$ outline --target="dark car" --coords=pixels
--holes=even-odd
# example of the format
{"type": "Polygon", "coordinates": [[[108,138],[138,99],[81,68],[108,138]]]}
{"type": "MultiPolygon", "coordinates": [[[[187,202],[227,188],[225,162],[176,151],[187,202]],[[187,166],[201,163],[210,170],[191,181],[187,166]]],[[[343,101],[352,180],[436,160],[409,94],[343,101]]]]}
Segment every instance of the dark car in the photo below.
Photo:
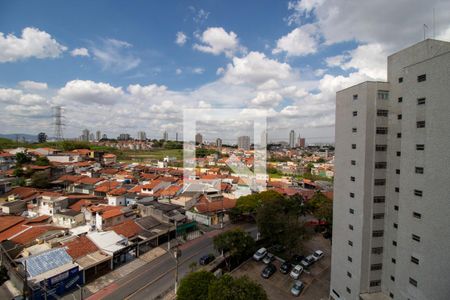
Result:
{"type": "Polygon", "coordinates": [[[270,263],[262,270],[261,275],[263,278],[267,279],[273,275],[276,271],[276,266],[271,263],[270,263]]]}
{"type": "Polygon", "coordinates": [[[288,274],[292,267],[292,263],[290,261],[286,261],[282,263],[280,267],[280,272],[283,274],[288,274]]]}
{"type": "Polygon", "coordinates": [[[216,257],[212,254],[208,254],[203,256],[199,259],[199,264],[202,265],[206,265],[213,261],[215,258],[216,257]]]}
{"type": "Polygon", "coordinates": [[[306,268],[310,267],[315,261],[314,256],[312,255],[310,255],[308,256],[301,261],[301,265],[305,267],[306,268]]]}
{"type": "Polygon", "coordinates": [[[302,255],[293,255],[292,259],[291,260],[291,266],[293,267],[297,265],[301,264],[301,262],[305,257],[302,255]]]}

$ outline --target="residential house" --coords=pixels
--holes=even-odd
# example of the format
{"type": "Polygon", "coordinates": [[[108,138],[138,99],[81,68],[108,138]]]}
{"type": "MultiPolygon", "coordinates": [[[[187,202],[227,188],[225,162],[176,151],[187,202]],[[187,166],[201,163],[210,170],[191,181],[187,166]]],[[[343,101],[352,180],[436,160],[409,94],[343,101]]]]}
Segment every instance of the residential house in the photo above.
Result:
{"type": "Polygon", "coordinates": [[[69,209],[64,209],[54,213],[52,219],[54,224],[65,228],[73,228],[85,224],[84,214],[82,212],[69,209]]]}

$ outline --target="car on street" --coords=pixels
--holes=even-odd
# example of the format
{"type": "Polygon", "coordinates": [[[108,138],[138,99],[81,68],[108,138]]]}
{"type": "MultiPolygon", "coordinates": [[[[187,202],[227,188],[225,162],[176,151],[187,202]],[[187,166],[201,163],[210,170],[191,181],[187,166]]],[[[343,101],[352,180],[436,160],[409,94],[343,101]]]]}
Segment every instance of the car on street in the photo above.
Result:
{"type": "Polygon", "coordinates": [[[199,263],[201,265],[207,265],[211,262],[214,261],[215,257],[213,254],[208,254],[206,255],[205,255],[201,257],[200,256],[199,263]]]}
{"type": "Polygon", "coordinates": [[[301,281],[295,281],[294,284],[291,289],[291,294],[294,296],[299,296],[304,288],[304,283],[301,281]]]}
{"type": "Polygon", "coordinates": [[[273,254],[271,253],[267,253],[265,257],[263,258],[263,262],[266,264],[268,264],[272,262],[275,258],[273,254]]]}
{"type": "Polygon", "coordinates": [[[260,248],[258,251],[257,250],[253,256],[253,259],[257,261],[259,261],[265,257],[267,253],[267,249],[263,247],[264,248],[260,248]]]}
{"type": "Polygon", "coordinates": [[[291,270],[290,274],[291,278],[296,279],[298,279],[303,271],[304,269],[301,265],[297,265],[291,270]]]}
{"type": "Polygon", "coordinates": [[[270,263],[262,270],[261,275],[263,278],[267,279],[273,275],[276,271],[276,266],[271,263],[270,263]]]}
{"type": "Polygon", "coordinates": [[[313,254],[314,260],[317,261],[323,257],[324,256],[324,252],[320,250],[316,250],[313,254]]]}
{"type": "Polygon", "coordinates": [[[315,261],[314,256],[312,255],[310,255],[308,256],[301,261],[301,265],[306,268],[310,267],[315,261]]]}
{"type": "Polygon", "coordinates": [[[291,270],[292,266],[291,262],[287,261],[283,262],[280,266],[280,272],[283,274],[287,274],[291,270]]]}

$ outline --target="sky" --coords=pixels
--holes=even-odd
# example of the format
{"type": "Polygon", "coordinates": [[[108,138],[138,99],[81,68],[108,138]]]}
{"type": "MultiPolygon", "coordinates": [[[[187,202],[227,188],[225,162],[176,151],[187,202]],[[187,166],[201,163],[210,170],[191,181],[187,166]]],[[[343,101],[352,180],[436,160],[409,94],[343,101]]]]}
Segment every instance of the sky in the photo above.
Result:
{"type": "MultiPolygon", "coordinates": [[[[366,80],[386,80],[386,66],[387,56],[422,40],[426,37],[450,41],[450,1],[380,0],[376,1],[312,0],[288,1],[274,0],[222,1],[216,0],[194,1],[10,1],[0,0],[0,133],[37,133],[43,131],[53,137],[52,107],[63,106],[64,137],[78,137],[85,128],[115,137],[122,132],[136,136],[138,131],[145,131],[148,137],[161,138],[165,130],[173,140],[176,132],[183,133],[183,109],[197,109],[196,118],[202,119],[206,109],[258,109],[267,116],[269,141],[287,141],[291,129],[311,143],[334,141],[335,92],[366,80]]],[[[249,134],[239,117],[230,117],[229,122],[211,122],[202,128],[206,141],[220,137],[226,142],[235,142],[237,135],[249,134]]]]}

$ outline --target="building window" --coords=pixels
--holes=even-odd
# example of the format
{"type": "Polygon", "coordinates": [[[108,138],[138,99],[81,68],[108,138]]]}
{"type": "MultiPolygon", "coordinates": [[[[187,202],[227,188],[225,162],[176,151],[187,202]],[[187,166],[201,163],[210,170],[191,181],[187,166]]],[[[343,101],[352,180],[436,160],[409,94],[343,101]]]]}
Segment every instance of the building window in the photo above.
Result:
{"type": "Polygon", "coordinates": [[[377,112],[377,116],[386,117],[388,116],[388,110],[386,110],[378,109],[377,112]]]}
{"type": "Polygon", "coordinates": [[[349,211],[350,214],[354,214],[354,209],[350,208],[349,211]]]}
{"type": "Polygon", "coordinates": [[[402,136],[402,134],[401,133],[397,133],[397,138],[401,138],[402,136]]]}
{"type": "Polygon", "coordinates": [[[378,151],[386,151],[387,149],[387,145],[376,145],[375,150],[378,151]]]}
{"type": "Polygon", "coordinates": [[[423,75],[419,75],[417,78],[417,81],[420,82],[426,81],[426,74],[421,74],[423,75]]]}
{"type": "Polygon", "coordinates": [[[386,184],[386,180],[384,179],[375,179],[374,181],[374,185],[377,186],[384,186],[386,184]]]}
{"type": "Polygon", "coordinates": [[[373,219],[384,219],[384,215],[386,214],[382,213],[376,213],[374,214],[373,215],[373,219]]]}
{"type": "Polygon", "coordinates": [[[417,196],[422,197],[423,193],[421,190],[416,190],[415,188],[414,193],[414,195],[417,196]]]}
{"type": "Polygon", "coordinates": [[[398,224],[397,223],[393,223],[393,227],[396,229],[398,229],[398,224]]]}
{"type": "Polygon", "coordinates": [[[416,126],[418,128],[424,128],[425,126],[425,121],[417,121],[416,126]]]}
{"type": "Polygon", "coordinates": [[[417,105],[424,105],[426,101],[426,98],[418,98],[417,101],[417,105]]]}
{"type": "Polygon", "coordinates": [[[400,174],[400,169],[396,169],[396,174],[400,174]]]}
{"type": "Polygon", "coordinates": [[[422,167],[415,167],[415,173],[419,174],[423,174],[424,172],[424,168],[422,167]]]}
{"type": "Polygon", "coordinates": [[[400,157],[401,156],[401,152],[399,151],[397,151],[396,154],[397,157],[400,157]]]}
{"type": "Polygon", "coordinates": [[[348,243],[349,246],[353,246],[353,242],[349,240],[348,243]]]}
{"type": "Polygon", "coordinates": [[[352,274],[351,273],[347,271],[347,275],[350,279],[352,276],[352,274]]]}
{"type": "Polygon", "coordinates": [[[333,293],[339,298],[340,298],[340,295],[333,289],[332,288],[333,293]]]}
{"type": "Polygon", "coordinates": [[[402,118],[402,114],[398,114],[397,117],[398,120],[401,120],[402,118]]]}
{"type": "Polygon", "coordinates": [[[414,286],[417,287],[417,281],[414,279],[410,277],[409,279],[409,283],[414,286]]]}
{"type": "Polygon", "coordinates": [[[403,81],[403,77],[399,77],[398,79],[398,83],[402,83],[403,81]]]}
{"type": "Polygon", "coordinates": [[[383,250],[383,247],[376,247],[372,248],[372,254],[382,254],[383,250]]]}
{"type": "Polygon", "coordinates": [[[382,237],[384,233],[384,231],[382,230],[374,230],[376,231],[372,231],[372,237],[382,237]]]}
{"type": "Polygon", "coordinates": [[[351,294],[351,289],[348,287],[346,287],[346,291],[350,294],[351,294]]]}
{"type": "Polygon", "coordinates": [[[400,97],[398,99],[398,103],[402,103],[403,99],[404,98],[400,97]]]}
{"type": "Polygon", "coordinates": [[[385,162],[375,162],[375,169],[386,169],[387,165],[387,163],[385,162]]]}
{"type": "Polygon", "coordinates": [[[349,224],[348,227],[351,231],[352,230],[354,229],[353,225],[349,224]]]}
{"type": "Polygon", "coordinates": [[[399,193],[399,187],[395,187],[394,191],[395,189],[395,192],[399,193]]]}
{"type": "Polygon", "coordinates": [[[353,111],[352,115],[353,113],[353,116],[357,116],[357,111],[353,111]]]}
{"type": "Polygon", "coordinates": [[[388,128],[386,127],[377,127],[376,130],[376,134],[387,134],[388,132],[388,128]]]}
{"type": "Polygon", "coordinates": [[[356,94],[353,95],[353,100],[357,100],[358,99],[358,95],[356,94]]]}
{"type": "Polygon", "coordinates": [[[377,98],[381,100],[388,100],[389,96],[389,92],[384,90],[378,90],[377,94],[377,98]]]}
{"type": "Polygon", "coordinates": [[[370,269],[372,270],[370,271],[381,270],[382,268],[382,264],[372,264],[370,269]]]}
{"type": "Polygon", "coordinates": [[[395,277],[391,275],[390,277],[391,281],[395,282],[395,277]]]}
{"type": "Polygon", "coordinates": [[[412,235],[412,239],[415,241],[420,242],[421,240],[420,236],[413,234],[412,235]]]}
{"type": "Polygon", "coordinates": [[[356,165],[356,161],[355,160],[351,160],[351,165],[356,165]]]}
{"type": "Polygon", "coordinates": [[[394,240],[393,239],[392,244],[393,246],[397,246],[397,242],[394,240]]]}
{"type": "Polygon", "coordinates": [[[354,193],[349,193],[350,198],[354,198],[354,193]]]}
{"type": "Polygon", "coordinates": [[[420,151],[424,150],[425,146],[424,144],[416,144],[416,150],[420,151]]]}
{"type": "Polygon", "coordinates": [[[351,147],[352,149],[356,149],[356,144],[352,144],[351,147]]]}
{"type": "Polygon", "coordinates": [[[411,256],[411,262],[413,262],[413,263],[418,265],[419,263],[419,259],[415,257],[411,256]]]}
{"type": "Polygon", "coordinates": [[[421,214],[416,212],[413,212],[413,217],[419,219],[421,219],[421,214]]]}
{"type": "Polygon", "coordinates": [[[397,211],[399,210],[399,206],[398,205],[394,205],[394,210],[397,211]]]}
{"type": "Polygon", "coordinates": [[[394,264],[396,264],[396,259],[395,258],[391,258],[391,262],[394,264]]]}
{"type": "Polygon", "coordinates": [[[348,256],[347,258],[349,262],[352,262],[352,257],[348,256]]]}
{"type": "MultiPolygon", "coordinates": [[[[392,298],[393,300],[394,296],[394,295],[391,291],[389,294],[390,298],[392,298]]],[[[391,277],[391,279],[392,279],[392,278],[391,277]]]]}
{"type": "Polygon", "coordinates": [[[374,287],[382,285],[381,284],[381,280],[372,280],[374,281],[370,281],[370,287],[374,287]]]}
{"type": "Polygon", "coordinates": [[[355,181],[355,177],[353,176],[351,176],[350,179],[353,183],[355,181]]]}
{"type": "Polygon", "coordinates": [[[373,201],[374,199],[374,203],[385,203],[385,196],[374,196],[373,201]]]}
{"type": "Polygon", "coordinates": [[[355,133],[357,132],[357,128],[355,126],[353,129],[352,127],[352,132],[355,133]]]}

